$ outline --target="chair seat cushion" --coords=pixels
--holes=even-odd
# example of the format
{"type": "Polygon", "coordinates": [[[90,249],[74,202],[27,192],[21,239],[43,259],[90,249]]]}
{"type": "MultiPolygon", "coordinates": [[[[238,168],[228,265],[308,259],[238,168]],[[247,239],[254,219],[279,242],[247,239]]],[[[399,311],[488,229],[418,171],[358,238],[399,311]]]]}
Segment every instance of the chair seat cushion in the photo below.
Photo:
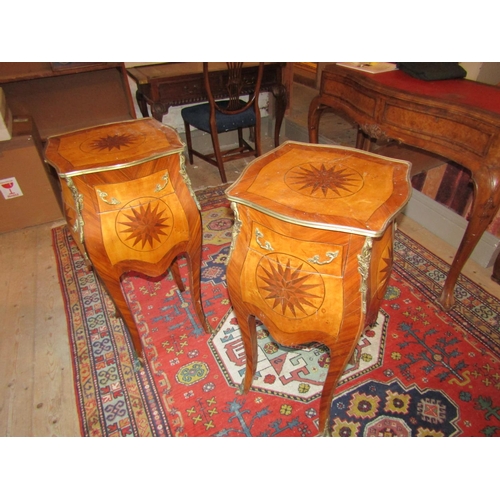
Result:
{"type": "MultiPolygon", "coordinates": [[[[253,107],[250,107],[244,112],[232,115],[226,115],[216,110],[216,114],[217,132],[220,133],[234,130],[242,128],[255,126],[256,121],[253,107]]],[[[208,102],[194,106],[188,107],[182,109],[181,114],[183,120],[197,129],[210,133],[210,126],[209,122],[210,110],[210,106],[208,102]]],[[[229,101],[218,101],[218,106],[223,108],[227,107],[229,101]]],[[[245,101],[239,101],[244,105],[245,101]]]]}

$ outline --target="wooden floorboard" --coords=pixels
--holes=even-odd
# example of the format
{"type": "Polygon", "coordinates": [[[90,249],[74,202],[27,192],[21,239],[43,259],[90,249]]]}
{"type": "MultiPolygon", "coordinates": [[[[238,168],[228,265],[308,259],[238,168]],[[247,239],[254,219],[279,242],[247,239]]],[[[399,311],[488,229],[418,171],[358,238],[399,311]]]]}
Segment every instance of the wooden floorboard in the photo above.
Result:
{"type": "Polygon", "coordinates": [[[0,436],[80,436],[74,391],[72,371],[65,312],[59,285],[54,253],[52,248],[51,229],[53,222],[31,228],[0,235],[0,260],[2,275],[0,289],[3,299],[0,309],[1,324],[0,337],[0,436]]]}
{"type": "MultiPolygon", "coordinates": [[[[14,233],[12,239],[8,244],[8,253],[11,260],[2,264],[1,268],[6,276],[7,282],[5,300],[5,309],[3,313],[1,343],[0,351],[4,368],[2,389],[2,408],[1,412],[2,428],[4,436],[32,436],[32,413],[31,402],[33,394],[34,341],[35,337],[34,305],[34,292],[35,286],[33,278],[36,272],[35,260],[36,238],[36,230],[29,230],[14,233]]],[[[7,236],[2,239],[8,241],[7,236]]]]}
{"type": "Polygon", "coordinates": [[[36,310],[35,317],[37,328],[37,334],[35,339],[33,421],[33,435],[54,436],[80,435],[75,411],[67,411],[67,407],[76,408],[67,324],[62,296],[60,290],[56,265],[53,252],[51,235],[48,230],[38,231],[36,289],[36,310]]]}

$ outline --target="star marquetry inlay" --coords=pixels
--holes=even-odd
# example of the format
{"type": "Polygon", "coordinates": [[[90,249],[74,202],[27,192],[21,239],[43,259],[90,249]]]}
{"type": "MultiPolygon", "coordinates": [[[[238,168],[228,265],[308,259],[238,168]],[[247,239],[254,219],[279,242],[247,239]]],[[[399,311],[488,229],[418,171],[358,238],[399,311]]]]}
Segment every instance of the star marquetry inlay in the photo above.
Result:
{"type": "Polygon", "coordinates": [[[351,168],[334,163],[330,164],[323,162],[315,162],[297,166],[289,171],[286,177],[286,182],[291,189],[317,198],[337,198],[351,195],[361,189],[363,180],[359,173],[351,168]]]}
{"type": "Polygon", "coordinates": [[[262,258],[257,269],[257,279],[259,292],[268,305],[277,312],[282,315],[296,318],[308,316],[314,313],[322,303],[324,298],[324,285],[321,277],[309,264],[296,258],[283,254],[275,254],[262,258]]]}
{"type": "Polygon", "coordinates": [[[124,147],[129,147],[137,141],[136,137],[132,135],[128,134],[117,134],[113,135],[109,135],[101,137],[91,143],[90,148],[100,151],[106,150],[111,151],[114,149],[120,150],[124,147]]]}
{"type": "Polygon", "coordinates": [[[120,211],[117,222],[117,231],[120,238],[126,245],[137,250],[150,250],[156,248],[160,245],[168,238],[173,225],[172,215],[167,206],[159,200],[153,199],[147,203],[143,202],[135,206],[120,211]]]}

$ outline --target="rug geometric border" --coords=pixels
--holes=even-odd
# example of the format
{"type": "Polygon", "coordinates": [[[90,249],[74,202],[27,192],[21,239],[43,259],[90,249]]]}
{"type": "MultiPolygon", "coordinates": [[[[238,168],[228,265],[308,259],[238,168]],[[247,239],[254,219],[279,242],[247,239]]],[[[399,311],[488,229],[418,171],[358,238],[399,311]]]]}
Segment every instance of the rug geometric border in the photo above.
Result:
{"type": "Polygon", "coordinates": [[[80,253],[66,226],[53,229],[53,244],[59,256],[58,270],[62,293],[66,304],[73,304],[72,308],[66,308],[67,323],[70,349],[74,361],[73,368],[75,394],[78,400],[80,428],[82,436],[170,436],[171,432],[158,395],[152,375],[147,364],[139,371],[135,370],[137,360],[130,342],[128,332],[121,318],[115,317],[115,310],[111,299],[98,280],[94,272],[88,272],[80,253]],[[84,314],[91,317],[90,323],[82,319],[84,314]],[[69,260],[73,261],[73,266],[69,265],[69,260]],[[71,254],[66,251],[69,247],[71,254]]]}

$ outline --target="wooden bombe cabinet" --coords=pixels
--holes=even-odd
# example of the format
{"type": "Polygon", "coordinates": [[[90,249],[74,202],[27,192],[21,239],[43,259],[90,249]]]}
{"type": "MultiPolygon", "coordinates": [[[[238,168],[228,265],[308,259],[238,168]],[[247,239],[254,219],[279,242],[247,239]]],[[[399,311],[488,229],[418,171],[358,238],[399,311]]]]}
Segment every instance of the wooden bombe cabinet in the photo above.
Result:
{"type": "Polygon", "coordinates": [[[227,276],[229,293],[241,331],[246,355],[246,372],[239,393],[250,391],[256,370],[257,358],[256,317],[261,321],[275,340],[286,346],[320,342],[330,349],[330,362],[320,401],[319,418],[320,434],[329,435],[330,406],[337,383],[366,325],[375,323],[392,268],[394,227],[394,219],[410,198],[409,162],[383,157],[349,148],[288,142],[249,164],[236,182],[225,191],[236,217],[227,276]]]}
{"type": "Polygon", "coordinates": [[[200,210],[184,168],[183,144],[175,130],[149,118],[98,126],[49,138],[45,152],[46,161],[55,168],[61,181],[64,210],[70,230],[80,250],[105,285],[129,330],[137,355],[141,356],[142,348],[139,332],[121,289],[121,276],[128,271],[137,271],[152,277],[160,276],[170,268],[179,287],[184,290],[176,262],[177,255],[186,255],[189,268],[189,282],[194,307],[202,326],[207,330],[201,302],[200,281],[202,233],[200,210]]]}

